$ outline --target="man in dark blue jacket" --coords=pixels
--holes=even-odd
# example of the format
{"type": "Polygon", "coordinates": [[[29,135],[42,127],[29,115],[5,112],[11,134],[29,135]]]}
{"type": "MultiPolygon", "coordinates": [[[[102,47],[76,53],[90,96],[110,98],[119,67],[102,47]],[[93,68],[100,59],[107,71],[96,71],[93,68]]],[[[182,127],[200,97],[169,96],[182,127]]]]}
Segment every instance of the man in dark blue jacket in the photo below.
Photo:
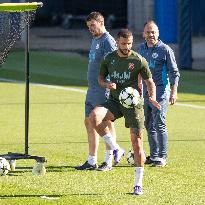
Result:
{"type": "Polygon", "coordinates": [[[167,163],[168,134],[166,123],[166,118],[169,102],[172,106],[176,102],[177,98],[177,91],[178,83],[180,75],[176,62],[173,50],[159,39],[159,31],[158,27],[155,22],[151,20],[145,24],[144,29],[143,35],[145,42],[140,45],[139,52],[147,61],[152,74],[153,79],[156,86],[156,100],[161,104],[161,110],[156,109],[149,101],[148,91],[147,93],[145,88],[144,91],[145,107],[145,126],[148,134],[148,138],[150,149],[150,156],[147,157],[146,164],[153,164],[153,166],[157,166],[164,167],[167,163]]]}

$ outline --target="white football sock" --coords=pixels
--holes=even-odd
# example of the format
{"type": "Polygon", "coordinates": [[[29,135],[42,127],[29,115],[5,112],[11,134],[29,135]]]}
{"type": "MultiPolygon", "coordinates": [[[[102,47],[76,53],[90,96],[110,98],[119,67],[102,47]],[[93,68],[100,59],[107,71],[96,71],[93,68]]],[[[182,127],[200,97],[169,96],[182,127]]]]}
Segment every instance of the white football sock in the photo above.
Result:
{"type": "Polygon", "coordinates": [[[116,142],[116,140],[112,137],[111,133],[109,133],[105,135],[104,134],[103,138],[107,144],[111,147],[112,150],[120,149],[120,147],[116,142]]]}
{"type": "Polygon", "coordinates": [[[97,156],[93,156],[89,155],[88,159],[88,163],[91,165],[93,165],[97,164],[97,156]]]}
{"type": "Polygon", "coordinates": [[[134,186],[138,186],[142,187],[142,183],[144,170],[144,167],[135,167],[135,179],[134,186]]]}
{"type": "Polygon", "coordinates": [[[105,155],[105,160],[104,160],[108,165],[108,166],[112,167],[113,151],[114,150],[106,150],[105,155]]]}

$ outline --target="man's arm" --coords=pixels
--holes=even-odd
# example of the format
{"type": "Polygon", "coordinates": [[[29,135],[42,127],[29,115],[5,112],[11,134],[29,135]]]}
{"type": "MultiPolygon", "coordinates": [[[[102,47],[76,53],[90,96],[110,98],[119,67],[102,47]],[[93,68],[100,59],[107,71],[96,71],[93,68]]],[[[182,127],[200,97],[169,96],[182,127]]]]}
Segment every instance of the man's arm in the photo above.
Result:
{"type": "Polygon", "coordinates": [[[140,96],[143,96],[143,87],[142,78],[140,74],[138,74],[138,85],[140,96]]]}
{"type": "Polygon", "coordinates": [[[171,91],[170,98],[169,100],[171,105],[175,104],[177,99],[177,91],[178,83],[180,75],[179,70],[177,66],[177,63],[176,62],[174,53],[172,49],[168,49],[167,56],[167,67],[169,71],[169,76],[171,87],[171,91]]]}
{"type": "Polygon", "coordinates": [[[177,87],[178,86],[175,85],[171,86],[171,92],[169,101],[171,105],[174,105],[176,103],[177,97],[177,87]]]}
{"type": "Polygon", "coordinates": [[[154,106],[158,108],[158,109],[162,109],[161,108],[160,104],[156,101],[156,88],[155,83],[154,83],[152,78],[148,78],[150,79],[144,80],[146,84],[148,93],[149,95],[149,100],[153,105],[154,106]]]}

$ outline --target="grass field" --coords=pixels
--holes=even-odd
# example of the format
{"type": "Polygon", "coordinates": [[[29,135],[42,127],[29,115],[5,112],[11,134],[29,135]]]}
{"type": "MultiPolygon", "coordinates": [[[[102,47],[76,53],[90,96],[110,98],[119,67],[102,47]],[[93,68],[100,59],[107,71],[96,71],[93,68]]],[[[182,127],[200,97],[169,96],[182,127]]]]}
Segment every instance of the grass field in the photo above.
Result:
{"type": "MultiPolygon", "coordinates": [[[[31,52],[31,82],[51,85],[53,86],[30,85],[30,116],[29,139],[29,154],[43,156],[47,159],[46,167],[47,173],[43,176],[35,176],[31,173],[32,167],[36,163],[32,160],[18,160],[15,172],[11,172],[5,177],[0,177],[0,205],[58,204],[109,205],[131,205],[135,204],[146,205],[152,204],[157,205],[173,204],[182,205],[205,205],[205,87],[205,72],[182,71],[181,76],[178,105],[170,107],[168,114],[169,144],[169,151],[168,166],[161,168],[145,167],[144,186],[144,195],[139,197],[132,196],[134,175],[133,167],[128,166],[125,157],[118,167],[113,168],[112,172],[82,171],[77,171],[72,167],[83,162],[87,157],[88,151],[87,138],[83,122],[84,118],[84,105],[86,85],[86,76],[87,62],[86,58],[72,57],[56,54],[31,52]],[[79,90],[69,90],[75,87],[79,90]]],[[[1,122],[0,131],[0,151],[3,155],[8,152],[24,152],[24,100],[25,87],[24,83],[7,82],[3,79],[23,81],[24,77],[24,56],[22,52],[10,53],[6,63],[0,69],[1,80],[0,85],[1,92],[0,103],[1,122]]],[[[119,119],[116,123],[118,142],[128,151],[131,146],[128,130],[124,128],[124,121],[119,119]]],[[[104,157],[104,144],[101,139],[98,160],[100,164],[104,157]]],[[[144,143],[146,152],[148,152],[148,142],[145,134],[144,143]]]]}

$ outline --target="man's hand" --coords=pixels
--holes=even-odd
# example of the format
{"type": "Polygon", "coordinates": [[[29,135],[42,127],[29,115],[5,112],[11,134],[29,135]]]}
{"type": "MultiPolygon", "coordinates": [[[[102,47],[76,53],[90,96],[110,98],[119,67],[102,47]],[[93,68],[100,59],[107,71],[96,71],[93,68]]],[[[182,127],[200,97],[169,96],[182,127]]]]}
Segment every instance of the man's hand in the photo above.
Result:
{"type": "Polygon", "coordinates": [[[149,97],[149,101],[151,102],[153,106],[160,110],[161,109],[161,105],[155,100],[152,99],[152,97],[149,97]]]}
{"type": "Polygon", "coordinates": [[[149,102],[151,102],[153,106],[160,110],[161,108],[160,104],[156,101],[156,88],[155,83],[154,83],[152,78],[148,78],[150,79],[145,80],[146,86],[147,84],[147,89],[150,97],[149,98],[149,102]]]}
{"type": "Polygon", "coordinates": [[[117,86],[116,85],[115,83],[108,81],[110,82],[107,82],[103,75],[99,75],[98,79],[99,85],[103,87],[111,90],[115,90],[117,86]]]}
{"type": "Polygon", "coordinates": [[[169,100],[170,104],[173,105],[176,103],[177,97],[177,89],[174,85],[171,90],[171,92],[169,100]]]}
{"type": "Polygon", "coordinates": [[[112,82],[107,82],[106,84],[106,88],[110,89],[111,90],[115,90],[116,88],[116,84],[112,82]]]}

